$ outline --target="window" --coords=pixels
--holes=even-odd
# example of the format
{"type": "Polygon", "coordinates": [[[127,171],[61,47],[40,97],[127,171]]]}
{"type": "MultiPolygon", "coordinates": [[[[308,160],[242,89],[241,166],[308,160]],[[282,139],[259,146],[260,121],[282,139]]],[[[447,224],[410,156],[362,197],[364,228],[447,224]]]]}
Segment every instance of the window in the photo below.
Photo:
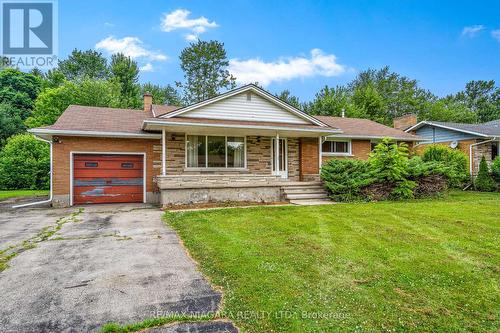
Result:
{"type": "Polygon", "coordinates": [[[88,167],[93,168],[98,167],[98,162],[85,162],[85,167],[88,167]]]}
{"type": "Polygon", "coordinates": [[[381,141],[371,141],[370,145],[371,147],[371,151],[373,152],[375,148],[380,142],[381,141]]]}
{"type": "Polygon", "coordinates": [[[492,161],[495,160],[496,157],[499,156],[500,150],[500,142],[494,142],[493,141],[491,149],[492,148],[491,152],[492,154],[491,159],[492,161]]]}
{"type": "Polygon", "coordinates": [[[351,142],[349,141],[340,141],[326,140],[322,145],[322,152],[326,154],[344,154],[342,155],[350,154],[351,148],[351,142]]]}
{"type": "Polygon", "coordinates": [[[121,163],[121,167],[124,168],[132,168],[134,167],[134,163],[130,162],[123,162],[125,163],[121,163]]]}
{"type": "Polygon", "coordinates": [[[207,136],[200,136],[188,135],[186,143],[186,166],[189,168],[245,168],[245,137],[207,136]]]}

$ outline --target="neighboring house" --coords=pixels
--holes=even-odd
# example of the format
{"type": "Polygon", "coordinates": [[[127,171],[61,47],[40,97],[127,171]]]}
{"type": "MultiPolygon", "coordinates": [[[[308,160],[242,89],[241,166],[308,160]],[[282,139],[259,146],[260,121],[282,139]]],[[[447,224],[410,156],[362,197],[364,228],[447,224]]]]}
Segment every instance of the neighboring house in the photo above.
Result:
{"type": "MultiPolygon", "coordinates": [[[[33,134],[51,143],[52,201],[55,206],[62,206],[85,203],[131,202],[159,202],[164,205],[220,201],[282,201],[283,187],[294,185],[288,198],[300,198],[300,191],[295,187],[319,180],[319,172],[323,158],[334,156],[351,156],[355,158],[367,158],[372,144],[386,135],[401,141],[415,142],[419,137],[366,120],[311,116],[287,104],[255,85],[247,85],[202,102],[181,108],[152,104],[152,95],[144,95],[144,110],[137,110],[79,106],[69,106],[54,125],[30,130],[33,134]]],[[[315,198],[315,189],[309,188],[310,194],[302,196],[315,198]]]]}
{"type": "Polygon", "coordinates": [[[463,151],[469,158],[469,170],[471,174],[476,175],[479,168],[480,159],[484,156],[489,165],[499,155],[500,151],[500,119],[480,124],[470,124],[432,121],[423,121],[408,128],[406,132],[413,133],[424,139],[419,142],[417,149],[421,150],[429,144],[443,144],[463,151]]]}

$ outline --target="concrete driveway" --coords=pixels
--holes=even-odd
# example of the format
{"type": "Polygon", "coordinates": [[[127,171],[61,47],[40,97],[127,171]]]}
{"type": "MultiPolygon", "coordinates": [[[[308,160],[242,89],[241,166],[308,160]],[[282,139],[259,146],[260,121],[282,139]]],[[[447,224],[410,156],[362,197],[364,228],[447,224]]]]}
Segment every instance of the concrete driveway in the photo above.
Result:
{"type": "MultiPolygon", "coordinates": [[[[141,205],[96,205],[82,208],[0,210],[0,250],[9,249],[3,255],[14,252],[18,254],[8,262],[9,267],[0,273],[0,326],[2,332],[77,332],[98,331],[106,322],[133,323],[157,316],[166,316],[173,313],[202,314],[217,311],[221,298],[220,292],[213,290],[184,251],[174,231],[161,222],[162,211],[141,205]]],[[[192,332],[235,332],[233,325],[219,323],[211,325],[205,323],[193,328],[192,332]]],[[[168,328],[169,332],[185,331],[185,324],[168,328]]]]}

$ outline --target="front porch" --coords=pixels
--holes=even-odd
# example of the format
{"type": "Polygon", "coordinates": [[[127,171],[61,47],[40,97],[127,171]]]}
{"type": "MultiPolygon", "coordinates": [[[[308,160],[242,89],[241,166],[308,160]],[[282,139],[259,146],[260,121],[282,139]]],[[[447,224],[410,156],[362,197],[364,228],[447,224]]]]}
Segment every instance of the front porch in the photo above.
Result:
{"type": "Polygon", "coordinates": [[[178,205],[217,202],[232,202],[236,201],[253,202],[273,202],[308,203],[311,199],[316,202],[328,200],[326,194],[318,175],[317,181],[295,181],[278,176],[268,175],[236,174],[205,174],[193,175],[186,174],[182,175],[157,176],[157,184],[160,190],[160,200],[163,205],[178,205]]]}

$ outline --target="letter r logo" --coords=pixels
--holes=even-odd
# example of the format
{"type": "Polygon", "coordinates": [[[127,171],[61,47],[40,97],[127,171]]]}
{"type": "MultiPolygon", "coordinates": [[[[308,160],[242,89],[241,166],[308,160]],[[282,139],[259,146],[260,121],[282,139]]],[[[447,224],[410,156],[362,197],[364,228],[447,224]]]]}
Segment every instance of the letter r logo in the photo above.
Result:
{"type": "Polygon", "coordinates": [[[53,14],[53,4],[49,2],[16,2],[11,1],[2,3],[2,46],[4,55],[35,54],[40,55],[53,53],[53,44],[54,28],[53,23],[54,19],[53,14]]]}

